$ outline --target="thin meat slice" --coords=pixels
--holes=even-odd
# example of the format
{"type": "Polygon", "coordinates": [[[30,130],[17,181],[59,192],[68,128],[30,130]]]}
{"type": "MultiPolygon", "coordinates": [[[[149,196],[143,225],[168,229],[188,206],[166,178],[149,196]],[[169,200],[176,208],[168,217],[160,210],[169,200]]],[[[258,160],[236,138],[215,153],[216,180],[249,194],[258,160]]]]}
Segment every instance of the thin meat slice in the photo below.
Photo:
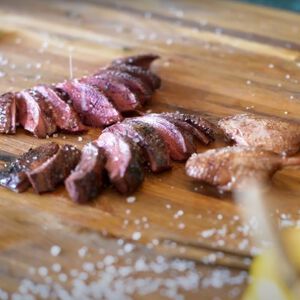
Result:
{"type": "Polygon", "coordinates": [[[187,175],[198,181],[207,183],[216,187],[221,191],[229,191],[246,188],[251,181],[255,180],[261,184],[267,184],[276,171],[288,166],[300,165],[300,157],[284,157],[272,152],[252,147],[234,146],[209,150],[203,153],[192,155],[186,164],[186,171],[187,175]]]}
{"type": "Polygon", "coordinates": [[[149,69],[153,61],[160,58],[160,56],[153,54],[140,54],[142,55],[128,56],[130,57],[120,58],[116,59],[112,61],[112,65],[116,65],[123,64],[138,66],[148,69],[149,69]]]}
{"type": "Polygon", "coordinates": [[[123,194],[127,194],[133,192],[140,186],[144,179],[144,172],[142,164],[143,164],[141,149],[135,144],[130,142],[128,138],[123,137],[118,134],[110,132],[103,132],[100,136],[96,141],[97,145],[105,151],[105,155],[107,160],[105,167],[108,173],[110,180],[118,191],[123,194]]]}
{"type": "Polygon", "coordinates": [[[4,94],[0,96],[0,133],[10,134],[14,134],[16,131],[16,97],[14,93],[10,92],[4,94]]]}
{"type": "Polygon", "coordinates": [[[120,112],[124,112],[133,111],[140,108],[140,103],[136,94],[135,94],[128,88],[126,84],[112,78],[112,79],[105,78],[96,76],[89,76],[81,79],[80,81],[84,83],[92,85],[96,87],[110,99],[116,108],[120,112]]]}
{"type": "Polygon", "coordinates": [[[58,94],[54,90],[54,89],[49,86],[43,85],[39,85],[34,90],[41,95],[51,108],[53,113],[53,118],[58,128],[67,132],[73,133],[80,132],[88,130],[81,122],[78,115],[71,105],[70,105],[60,98],[58,94]]]}
{"type": "Polygon", "coordinates": [[[65,145],[60,147],[58,151],[51,157],[36,168],[28,171],[26,173],[30,182],[34,189],[38,193],[48,192],[52,191],[68,177],[71,172],[76,166],[80,159],[81,151],[75,147],[71,145],[65,145]]]}
{"type": "Polygon", "coordinates": [[[119,70],[119,71],[128,73],[133,76],[137,77],[140,79],[146,84],[151,87],[152,90],[155,90],[161,87],[161,79],[156,75],[148,69],[146,69],[142,67],[132,65],[122,64],[117,64],[119,65],[115,65],[108,67],[108,69],[115,70],[119,70]]]}
{"type": "Polygon", "coordinates": [[[181,130],[176,126],[167,120],[157,115],[153,114],[149,114],[141,117],[135,118],[132,120],[137,120],[145,124],[152,126],[166,143],[169,149],[171,158],[177,161],[185,161],[191,154],[195,152],[196,148],[193,139],[192,135],[181,130]]]}
{"type": "Polygon", "coordinates": [[[133,143],[137,143],[143,150],[147,162],[149,162],[151,170],[157,173],[171,168],[170,155],[169,150],[165,142],[152,126],[141,122],[130,119],[126,119],[124,122],[113,125],[105,130],[115,133],[119,133],[123,137],[127,137],[131,139],[133,143]]]}
{"type": "Polygon", "coordinates": [[[36,137],[43,138],[50,135],[56,131],[56,127],[55,123],[53,119],[53,114],[49,105],[42,99],[44,98],[33,90],[25,90],[17,94],[17,107],[19,119],[20,124],[28,131],[33,133],[36,137]]]}
{"type": "Polygon", "coordinates": [[[26,173],[37,168],[47,161],[56,154],[59,149],[58,144],[51,142],[30,150],[22,155],[17,159],[11,163],[5,168],[0,171],[0,185],[16,192],[23,192],[30,187],[30,182],[26,173]]]}
{"type": "Polygon", "coordinates": [[[151,87],[146,84],[141,80],[140,79],[129,74],[128,73],[115,70],[102,69],[97,73],[94,75],[100,78],[105,78],[109,80],[116,80],[126,85],[133,93],[137,95],[139,101],[142,105],[149,101],[151,98],[153,94],[151,87]]]}
{"type": "Polygon", "coordinates": [[[85,203],[94,198],[101,192],[104,186],[104,173],[106,160],[104,150],[100,148],[96,145],[92,143],[89,143],[83,148],[80,161],[75,170],[71,174],[65,181],[65,186],[70,196],[75,202],[80,203],[85,203]]]}
{"type": "Polygon", "coordinates": [[[90,85],[74,80],[72,81],[66,81],[57,85],[57,88],[61,89],[69,95],[70,99],[75,110],[76,110],[84,124],[95,127],[101,127],[110,125],[117,122],[121,120],[121,117],[119,113],[114,107],[107,97],[96,88],[90,85]]]}
{"type": "Polygon", "coordinates": [[[295,122],[276,117],[263,116],[252,114],[241,114],[232,116],[221,119],[218,124],[224,131],[226,135],[238,145],[257,147],[259,147],[265,150],[269,150],[279,154],[291,155],[299,151],[300,147],[300,124],[295,122]]]}

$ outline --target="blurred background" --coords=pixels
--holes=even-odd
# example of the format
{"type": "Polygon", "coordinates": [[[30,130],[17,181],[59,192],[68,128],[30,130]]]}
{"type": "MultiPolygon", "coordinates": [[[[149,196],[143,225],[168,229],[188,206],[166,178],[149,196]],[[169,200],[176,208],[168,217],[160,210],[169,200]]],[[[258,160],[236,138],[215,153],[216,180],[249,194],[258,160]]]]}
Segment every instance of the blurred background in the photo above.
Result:
{"type": "Polygon", "coordinates": [[[289,10],[293,11],[300,12],[300,0],[242,0],[240,1],[246,2],[268,6],[274,7],[277,8],[289,10]]]}

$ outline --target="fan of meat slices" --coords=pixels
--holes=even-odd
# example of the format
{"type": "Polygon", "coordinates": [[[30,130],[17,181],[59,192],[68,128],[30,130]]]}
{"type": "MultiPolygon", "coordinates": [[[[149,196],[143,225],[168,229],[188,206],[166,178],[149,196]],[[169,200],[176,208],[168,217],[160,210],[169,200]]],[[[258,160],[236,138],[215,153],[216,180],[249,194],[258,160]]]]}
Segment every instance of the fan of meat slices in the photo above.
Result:
{"type": "Polygon", "coordinates": [[[267,184],[275,173],[279,170],[287,166],[291,166],[300,165],[300,157],[287,157],[299,151],[300,145],[300,124],[279,118],[255,115],[253,114],[241,114],[221,119],[218,124],[228,138],[237,144],[232,147],[228,147],[205,151],[207,152],[192,155],[186,164],[186,174],[197,181],[204,182],[217,187],[220,191],[231,191],[243,188],[248,184],[249,180],[257,180],[261,183],[267,184]]]}
{"type": "Polygon", "coordinates": [[[184,161],[190,157],[196,150],[196,140],[207,146],[214,138],[215,126],[203,117],[177,113],[165,113],[157,114],[153,113],[142,116],[126,119],[103,130],[98,139],[86,145],[83,149],[81,155],[79,150],[74,147],[67,145],[60,147],[56,143],[51,143],[32,150],[24,154],[0,172],[0,184],[14,191],[23,192],[31,186],[39,193],[51,191],[58,185],[65,181],[66,189],[73,200],[80,203],[84,203],[98,195],[105,186],[108,179],[120,193],[126,194],[134,192],[143,182],[145,169],[147,166],[154,173],[162,172],[171,168],[171,160],[184,161]]]}
{"type": "Polygon", "coordinates": [[[96,74],[78,79],[68,80],[61,83],[50,85],[40,85],[33,88],[14,93],[10,92],[0,96],[0,133],[15,134],[17,123],[38,138],[44,138],[59,130],[72,133],[76,133],[88,130],[86,126],[97,127],[105,127],[120,121],[123,119],[122,113],[136,111],[148,102],[151,98],[155,90],[160,87],[161,81],[159,77],[150,71],[150,66],[153,61],[159,58],[157,55],[145,54],[115,60],[108,66],[99,70],[96,74]]]}

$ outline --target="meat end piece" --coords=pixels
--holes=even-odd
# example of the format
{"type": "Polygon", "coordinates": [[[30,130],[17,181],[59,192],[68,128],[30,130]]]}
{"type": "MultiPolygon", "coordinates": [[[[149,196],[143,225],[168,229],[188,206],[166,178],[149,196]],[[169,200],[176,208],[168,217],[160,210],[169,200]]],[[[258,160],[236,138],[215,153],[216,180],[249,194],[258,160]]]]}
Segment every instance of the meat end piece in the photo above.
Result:
{"type": "Polygon", "coordinates": [[[17,94],[17,106],[19,122],[24,128],[26,130],[33,133],[36,137],[40,138],[44,138],[49,135],[53,134],[57,129],[53,118],[53,114],[50,106],[46,103],[41,95],[37,93],[33,90],[25,90],[17,94]]]}
{"type": "Polygon", "coordinates": [[[82,82],[96,87],[111,100],[114,105],[119,112],[126,112],[133,111],[140,108],[140,103],[136,94],[133,93],[127,86],[127,85],[117,80],[99,77],[97,76],[89,76],[81,79],[80,81],[82,82]]]}
{"type": "Polygon", "coordinates": [[[59,148],[59,149],[54,155],[37,167],[26,172],[29,180],[36,193],[40,193],[54,191],[56,187],[64,181],[69,175],[79,162],[81,154],[81,151],[75,147],[71,145],[65,145],[59,148]]]}
{"type": "Polygon", "coordinates": [[[51,107],[54,121],[58,128],[64,131],[72,133],[82,132],[88,130],[81,122],[78,115],[71,105],[67,103],[62,99],[59,96],[51,86],[41,85],[34,88],[34,90],[42,96],[45,102],[51,107]]]}
{"type": "Polygon", "coordinates": [[[143,82],[149,86],[150,86],[153,91],[160,88],[161,84],[161,79],[156,75],[148,69],[146,69],[142,67],[132,65],[122,64],[117,64],[119,65],[115,65],[108,67],[108,69],[113,70],[117,70],[123,72],[125,72],[133,76],[138,78],[143,81],[143,82]]]}
{"type": "Polygon", "coordinates": [[[11,134],[15,134],[16,130],[16,97],[14,93],[10,92],[4,94],[0,96],[0,133],[11,134]]]}
{"type": "Polygon", "coordinates": [[[153,54],[140,54],[142,55],[128,56],[130,57],[120,58],[113,60],[111,65],[117,65],[121,64],[132,65],[142,67],[146,69],[149,69],[153,61],[160,58],[160,56],[153,54]]]}
{"type": "Polygon", "coordinates": [[[66,81],[57,85],[57,88],[61,89],[68,94],[73,106],[75,110],[79,115],[83,123],[90,126],[95,127],[102,127],[110,125],[117,122],[121,120],[122,118],[119,113],[114,107],[107,97],[96,88],[90,85],[75,80],[71,81],[66,81]]]}
{"type": "Polygon", "coordinates": [[[216,187],[221,191],[231,191],[246,187],[249,181],[254,179],[261,183],[268,183],[274,173],[284,167],[292,165],[300,165],[300,157],[295,157],[289,158],[281,156],[273,152],[250,147],[234,146],[210,150],[199,154],[193,154],[187,162],[186,165],[186,171],[187,175],[198,181],[207,183],[216,187]]]}
{"type": "Polygon", "coordinates": [[[158,173],[171,168],[170,154],[167,145],[161,137],[156,131],[156,130],[149,125],[148,124],[133,120],[129,118],[123,122],[112,126],[105,130],[108,131],[119,134],[123,137],[128,137],[133,143],[137,143],[142,149],[147,162],[150,164],[150,168],[152,172],[158,173]]]}
{"type": "Polygon", "coordinates": [[[26,173],[31,170],[35,169],[42,165],[52,157],[58,152],[59,148],[58,144],[51,142],[30,150],[22,155],[17,159],[12,162],[5,168],[0,171],[0,185],[9,189],[16,192],[23,192],[30,187],[30,182],[28,178],[26,173]]]}
{"type": "Polygon", "coordinates": [[[104,186],[104,173],[106,160],[104,150],[92,143],[89,143],[83,148],[80,161],[75,170],[71,174],[65,181],[65,186],[70,196],[75,202],[80,203],[85,203],[99,195],[102,190],[104,186]]]}
{"type": "Polygon", "coordinates": [[[221,119],[218,123],[221,129],[223,129],[228,138],[234,141],[238,145],[254,147],[259,147],[266,150],[272,151],[279,154],[291,155],[299,151],[300,143],[300,124],[275,117],[269,117],[252,114],[241,114],[239,115],[232,116],[221,119]]]}
{"type": "Polygon", "coordinates": [[[185,132],[181,130],[176,126],[167,120],[163,118],[156,114],[151,114],[140,117],[133,118],[134,122],[136,120],[144,124],[148,124],[149,125],[156,130],[156,131],[164,141],[168,147],[170,152],[170,155],[173,160],[180,161],[185,161],[191,154],[195,152],[196,148],[193,140],[193,136],[189,133],[185,132]]]}
{"type": "Polygon", "coordinates": [[[105,167],[108,173],[110,180],[115,187],[120,193],[124,194],[128,194],[133,192],[140,186],[144,179],[143,161],[142,156],[141,149],[137,145],[130,142],[129,139],[122,137],[115,133],[107,132],[103,132],[100,136],[96,142],[99,147],[104,150],[106,158],[106,163],[105,167]]]}
{"type": "Polygon", "coordinates": [[[140,79],[129,74],[128,73],[115,70],[102,69],[97,73],[93,76],[96,76],[100,78],[104,78],[108,80],[117,80],[117,81],[122,83],[128,87],[137,97],[140,103],[143,105],[147,102],[150,101],[153,94],[153,89],[152,91],[151,87],[146,84],[141,80],[140,79]]]}

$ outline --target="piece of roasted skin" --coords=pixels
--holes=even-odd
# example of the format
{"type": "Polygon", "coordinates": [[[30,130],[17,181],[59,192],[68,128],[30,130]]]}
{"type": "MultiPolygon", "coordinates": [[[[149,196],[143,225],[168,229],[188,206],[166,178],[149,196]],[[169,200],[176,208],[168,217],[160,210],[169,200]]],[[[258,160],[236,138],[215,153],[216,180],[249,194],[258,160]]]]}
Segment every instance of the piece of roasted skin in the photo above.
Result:
{"type": "Polygon", "coordinates": [[[221,119],[218,123],[219,127],[223,130],[228,138],[234,141],[237,145],[255,147],[259,147],[265,150],[272,151],[279,154],[292,155],[299,151],[300,145],[300,124],[277,117],[271,117],[252,114],[240,114],[238,115],[232,116],[221,119]]]}
{"type": "Polygon", "coordinates": [[[300,157],[291,157],[281,156],[273,152],[251,147],[236,146],[209,150],[205,152],[197,154],[193,154],[186,163],[186,171],[187,175],[198,181],[209,184],[216,187],[221,191],[231,191],[240,189],[246,187],[250,179],[251,180],[256,180],[262,184],[267,184],[275,173],[277,171],[288,166],[300,165],[300,157]]]}

